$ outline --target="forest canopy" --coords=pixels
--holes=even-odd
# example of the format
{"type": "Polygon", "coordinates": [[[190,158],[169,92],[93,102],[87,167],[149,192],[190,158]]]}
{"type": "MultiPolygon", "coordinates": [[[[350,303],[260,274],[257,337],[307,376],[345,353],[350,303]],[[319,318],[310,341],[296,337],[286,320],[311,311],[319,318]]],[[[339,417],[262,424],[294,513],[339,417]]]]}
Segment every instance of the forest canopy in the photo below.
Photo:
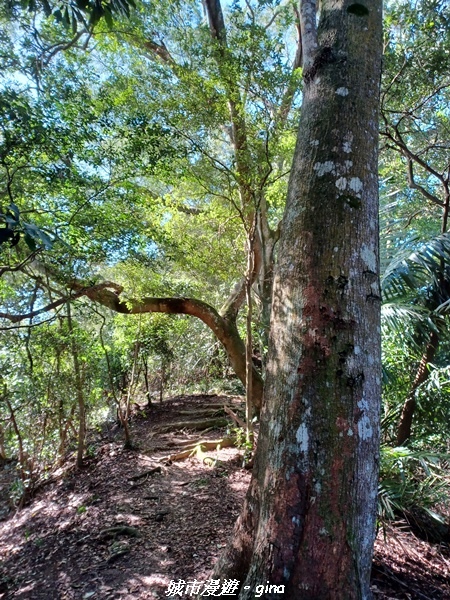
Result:
{"type": "MultiPolygon", "coordinates": [[[[29,490],[55,460],[77,448],[79,463],[84,459],[86,430],[119,413],[126,422],[131,400],[148,403],[187,390],[242,392],[250,380],[255,413],[260,408],[267,353],[273,277],[304,86],[299,8],[293,3],[268,0],[224,4],[224,21],[196,1],[9,2],[0,8],[0,323],[1,349],[0,458],[19,457],[19,490],[29,490]]],[[[392,466],[399,463],[410,479],[429,477],[416,462],[435,452],[448,452],[447,432],[450,425],[448,309],[450,302],[448,217],[450,197],[449,139],[450,31],[448,1],[389,1],[384,14],[384,68],[381,93],[380,159],[383,368],[382,478],[380,506],[391,517],[398,502],[406,510],[414,495],[392,466]],[[399,455],[394,449],[407,445],[408,453],[399,455]]]]}

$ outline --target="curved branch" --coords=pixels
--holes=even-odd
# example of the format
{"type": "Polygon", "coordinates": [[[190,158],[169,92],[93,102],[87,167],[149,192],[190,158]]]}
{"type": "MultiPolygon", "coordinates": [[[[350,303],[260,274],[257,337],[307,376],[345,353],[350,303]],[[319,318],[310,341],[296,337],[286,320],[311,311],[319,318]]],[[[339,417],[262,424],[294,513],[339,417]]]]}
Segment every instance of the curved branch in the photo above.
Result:
{"type": "MultiPolygon", "coordinates": [[[[245,346],[236,327],[235,320],[221,316],[216,309],[202,301],[190,298],[144,298],[139,301],[135,300],[125,301],[120,298],[118,294],[107,287],[94,286],[83,290],[83,294],[91,300],[112,310],[124,314],[160,313],[173,314],[184,314],[197,317],[207,325],[224,347],[233,369],[245,387],[246,381],[245,346]]],[[[253,392],[253,399],[255,407],[259,410],[261,406],[263,383],[261,376],[253,366],[252,376],[253,392]]]]}
{"type": "MultiPolygon", "coordinates": [[[[197,317],[207,325],[222,344],[228,356],[231,366],[242,383],[246,386],[246,371],[245,346],[240,336],[234,319],[229,316],[221,316],[217,310],[205,302],[190,298],[155,298],[151,297],[140,300],[124,300],[119,297],[124,288],[113,282],[107,281],[91,286],[87,286],[73,279],[68,286],[72,292],[69,296],[65,296],[39,309],[26,314],[16,315],[5,313],[0,313],[0,317],[17,323],[25,319],[29,319],[54,309],[67,302],[84,296],[92,301],[118,313],[125,314],[159,313],[172,314],[184,314],[197,317]]],[[[252,375],[253,395],[254,407],[259,410],[262,402],[263,380],[258,371],[253,367],[252,375]]]]}

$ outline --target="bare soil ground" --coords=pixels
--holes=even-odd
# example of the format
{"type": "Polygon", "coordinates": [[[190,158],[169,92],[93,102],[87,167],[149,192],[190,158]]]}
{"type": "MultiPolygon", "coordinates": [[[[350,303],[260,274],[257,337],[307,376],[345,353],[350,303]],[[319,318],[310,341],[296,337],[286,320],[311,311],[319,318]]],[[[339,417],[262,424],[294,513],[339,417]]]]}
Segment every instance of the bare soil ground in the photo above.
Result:
{"type": "MultiPolygon", "coordinates": [[[[252,473],[243,466],[243,451],[233,447],[196,454],[183,460],[163,460],[183,449],[183,443],[201,438],[215,440],[226,434],[225,428],[204,433],[186,429],[163,432],[161,428],[169,423],[192,421],[192,413],[202,411],[210,413],[226,404],[235,410],[242,399],[216,396],[178,397],[134,416],[131,427],[138,451],[124,451],[121,430],[106,432],[102,439],[91,444],[85,468],[79,472],[68,462],[55,476],[55,481],[41,489],[27,507],[7,514],[3,504],[8,480],[8,469],[0,471],[0,518],[0,598],[30,600],[101,600],[166,598],[170,581],[207,582],[213,565],[225,544],[241,506],[252,473]]],[[[450,548],[443,545],[432,545],[417,539],[409,530],[393,527],[378,536],[373,569],[372,586],[375,599],[450,600],[450,548]]],[[[189,596],[189,588],[184,593],[175,597],[189,596]]]]}

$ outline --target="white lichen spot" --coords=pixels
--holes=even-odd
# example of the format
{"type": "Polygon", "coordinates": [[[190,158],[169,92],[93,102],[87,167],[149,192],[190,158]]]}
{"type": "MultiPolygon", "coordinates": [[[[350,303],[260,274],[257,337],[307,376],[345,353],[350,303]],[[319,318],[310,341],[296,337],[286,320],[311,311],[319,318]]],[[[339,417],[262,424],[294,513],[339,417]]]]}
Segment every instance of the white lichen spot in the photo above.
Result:
{"type": "Polygon", "coordinates": [[[324,536],[328,534],[327,528],[323,527],[319,530],[319,534],[324,536]]]}
{"type": "Polygon", "coordinates": [[[381,383],[380,377],[377,376],[375,379],[377,385],[380,385],[381,383]]]}
{"type": "Polygon", "coordinates": [[[347,181],[346,178],[342,177],[341,177],[336,180],[335,184],[338,189],[342,191],[346,189],[347,185],[347,181]]]}
{"type": "Polygon", "coordinates": [[[344,152],[347,153],[351,153],[352,151],[352,147],[351,142],[347,141],[345,141],[342,147],[344,152]]]}
{"type": "Polygon", "coordinates": [[[363,188],[363,184],[361,180],[357,177],[354,177],[350,179],[349,184],[350,189],[357,193],[360,192],[363,188]]]}
{"type": "Polygon", "coordinates": [[[334,247],[333,249],[333,253],[334,253],[338,252],[339,248],[338,247],[334,247]]]}
{"type": "Polygon", "coordinates": [[[299,525],[300,523],[300,518],[298,516],[294,516],[292,517],[292,521],[295,525],[299,525]]]}
{"type": "Polygon", "coordinates": [[[348,160],[344,161],[344,167],[346,171],[349,171],[353,165],[353,162],[351,160],[348,160]]]}
{"type": "Polygon", "coordinates": [[[348,153],[352,152],[352,144],[354,137],[352,132],[347,132],[344,137],[343,148],[344,153],[348,153]]]}
{"type": "Polygon", "coordinates": [[[279,435],[281,431],[281,424],[277,421],[273,421],[271,425],[273,437],[278,438],[279,435]]]}
{"type": "Polygon", "coordinates": [[[296,439],[299,446],[300,452],[307,453],[309,446],[309,437],[308,428],[306,424],[302,423],[298,429],[296,435],[296,439]]]}
{"type": "Polygon", "coordinates": [[[321,489],[321,485],[318,481],[317,484],[316,482],[314,486],[315,492],[319,495],[321,493],[322,487],[321,489]]]}
{"type": "Polygon", "coordinates": [[[315,147],[319,146],[319,140],[312,140],[310,143],[310,145],[315,147]]]}
{"type": "Polygon", "coordinates": [[[336,91],[335,93],[338,95],[345,97],[346,96],[349,94],[349,90],[347,88],[343,87],[339,87],[336,91]]]}
{"type": "Polygon", "coordinates": [[[374,251],[365,244],[363,244],[361,250],[361,257],[369,270],[375,273],[377,268],[376,255],[374,251]]]}
{"type": "Polygon", "coordinates": [[[364,415],[365,416],[362,416],[358,423],[358,431],[359,435],[362,440],[367,440],[373,437],[373,429],[370,421],[368,417],[364,415]]]}
{"type": "Polygon", "coordinates": [[[359,346],[355,346],[354,349],[354,353],[355,355],[359,355],[361,351],[360,347],[359,346]]]}
{"type": "Polygon", "coordinates": [[[357,404],[362,414],[358,422],[358,431],[359,437],[363,440],[367,440],[373,437],[373,428],[370,420],[366,413],[369,408],[367,401],[363,397],[357,404]]]}
{"type": "Polygon", "coordinates": [[[320,162],[315,163],[313,167],[314,171],[316,171],[318,177],[321,177],[327,173],[334,172],[335,166],[333,162],[331,161],[326,161],[322,163],[320,162]]]}
{"type": "Polygon", "coordinates": [[[354,434],[353,430],[350,427],[347,432],[347,435],[350,437],[352,437],[354,434]]]}

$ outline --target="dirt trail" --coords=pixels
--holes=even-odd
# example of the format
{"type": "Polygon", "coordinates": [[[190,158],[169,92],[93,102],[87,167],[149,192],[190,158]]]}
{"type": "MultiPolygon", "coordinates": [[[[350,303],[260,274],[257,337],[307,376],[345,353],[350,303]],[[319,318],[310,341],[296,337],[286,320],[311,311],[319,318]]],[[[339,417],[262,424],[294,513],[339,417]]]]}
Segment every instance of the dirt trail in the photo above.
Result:
{"type": "MultiPolygon", "coordinates": [[[[91,444],[85,468],[80,472],[71,467],[54,483],[43,488],[24,510],[3,517],[0,527],[0,599],[47,600],[96,600],[166,598],[170,581],[207,582],[213,565],[225,543],[242,504],[251,474],[242,464],[243,451],[233,447],[209,451],[186,459],[167,463],[160,459],[180,450],[180,444],[202,437],[216,439],[226,434],[226,427],[203,434],[191,430],[161,433],[161,427],[171,422],[192,421],[192,414],[202,409],[208,414],[223,406],[224,402],[235,410],[242,399],[216,396],[193,396],[177,398],[134,416],[131,426],[138,451],[123,451],[120,430],[109,432],[109,437],[91,444]]],[[[439,548],[419,541],[411,534],[392,530],[385,542],[378,540],[373,575],[374,598],[450,600],[450,554],[448,548],[439,548]]],[[[192,586],[183,592],[175,597],[188,597],[192,586]]]]}

